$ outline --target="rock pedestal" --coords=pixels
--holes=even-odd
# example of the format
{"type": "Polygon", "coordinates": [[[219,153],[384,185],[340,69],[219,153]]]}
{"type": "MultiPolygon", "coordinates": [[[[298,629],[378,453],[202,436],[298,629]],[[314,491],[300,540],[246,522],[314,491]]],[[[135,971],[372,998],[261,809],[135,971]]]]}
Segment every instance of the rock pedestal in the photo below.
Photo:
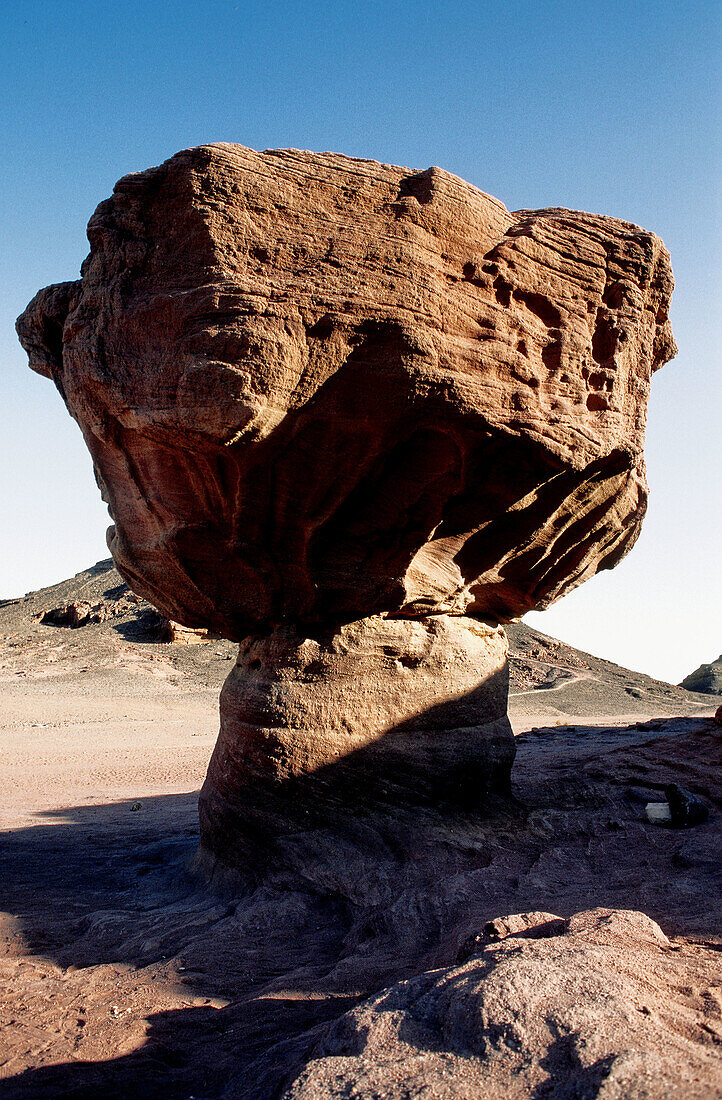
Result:
{"type": "Polygon", "coordinates": [[[292,823],[308,828],[310,814],[317,824],[344,807],[445,806],[473,811],[487,804],[490,794],[507,794],[515,747],[507,713],[507,642],[503,630],[472,618],[439,615],[416,621],[375,616],[309,637],[290,627],[245,642],[221,692],[221,730],[200,799],[202,839],[218,853],[233,853],[252,818],[254,843],[262,831],[271,837],[292,823]],[[240,827],[239,814],[247,820],[245,830],[240,827]]]}
{"type": "Polygon", "coordinates": [[[651,374],[675,353],[667,312],[673,283],[667,254],[660,240],[631,223],[558,209],[510,212],[498,201],[437,167],[422,172],[334,155],[218,144],[183,151],[161,166],[122,179],[88,224],[91,249],[79,280],[41,290],[17,323],[32,367],[53,380],[83,432],[113,521],[108,543],[124,579],[174,621],[241,642],[239,661],[223,690],[221,735],[201,800],[204,844],[230,861],[267,828],[271,804],[276,821],[359,797],[389,805],[434,799],[479,807],[508,786],[513,744],[505,713],[503,637],[495,625],[549,604],[601,569],[615,566],[638,537],[647,499],[642,444],[651,374]]]}

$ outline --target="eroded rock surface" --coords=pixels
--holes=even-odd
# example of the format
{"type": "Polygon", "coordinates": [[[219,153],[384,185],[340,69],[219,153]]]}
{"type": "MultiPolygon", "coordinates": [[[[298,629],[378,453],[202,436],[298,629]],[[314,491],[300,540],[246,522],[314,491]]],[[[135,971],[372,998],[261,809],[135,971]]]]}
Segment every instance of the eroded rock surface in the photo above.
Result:
{"type": "Polygon", "coordinates": [[[599,1097],[608,1100],[649,1100],[678,1095],[701,1100],[722,1096],[722,1074],[718,1059],[722,1017],[714,989],[652,920],[640,913],[599,909],[575,914],[562,934],[533,936],[525,921],[521,931],[513,931],[518,917],[504,918],[511,931],[499,942],[487,942],[476,957],[459,966],[430,972],[392,986],[341,1017],[317,1045],[314,1059],[284,1095],[284,1100],[330,1100],[343,1097],[381,1097],[390,1100],[426,1095],[443,1100],[512,1100],[530,1097],[599,1097]],[[708,1001],[708,1020],[699,1020],[699,1005],[708,1001]]]}
{"type": "Polygon", "coordinates": [[[340,820],[340,813],[364,812],[371,805],[385,805],[393,816],[396,807],[462,806],[471,809],[488,802],[489,796],[508,794],[514,744],[507,715],[508,686],[507,641],[504,631],[471,618],[440,615],[417,620],[371,617],[311,639],[291,628],[245,642],[221,692],[221,730],[200,799],[201,829],[219,855],[251,866],[260,836],[268,839],[293,829],[305,831],[313,821],[340,820]],[[253,821],[250,842],[241,853],[243,832],[238,810],[247,827],[253,821]]]}
{"type": "MultiPolygon", "coordinates": [[[[431,767],[435,784],[463,800],[474,783],[478,792],[507,787],[513,744],[499,688],[504,676],[500,651],[459,655],[453,640],[464,617],[495,624],[547,604],[622,557],[637,537],[647,499],[642,449],[650,375],[675,352],[667,315],[672,282],[667,253],[658,238],[626,222],[556,209],[510,213],[496,200],[436,167],[422,172],[334,155],[213,145],[184,151],[157,168],[122,179],[88,224],[91,249],[79,280],[40,291],[17,324],[32,367],[54,380],[84,434],[114,521],[108,542],[123,577],[170,618],[244,643],[224,693],[222,736],[204,792],[208,842],[219,847],[258,772],[278,784],[331,767],[337,777],[336,759],[406,759],[411,781],[431,767]],[[434,656],[412,663],[418,631],[436,637],[434,656]],[[459,763],[476,753],[473,783],[461,781],[459,763]]],[[[386,777],[393,790],[401,770],[394,764],[386,777]]]]}

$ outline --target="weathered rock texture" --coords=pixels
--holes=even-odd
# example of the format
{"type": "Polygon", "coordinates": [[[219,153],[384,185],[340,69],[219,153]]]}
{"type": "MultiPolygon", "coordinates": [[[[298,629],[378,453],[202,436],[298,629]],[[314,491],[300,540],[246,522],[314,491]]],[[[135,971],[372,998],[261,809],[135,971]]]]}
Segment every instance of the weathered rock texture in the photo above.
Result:
{"type": "Polygon", "coordinates": [[[507,715],[508,675],[505,631],[472,618],[440,615],[417,620],[371,617],[310,638],[292,628],[245,641],[221,694],[221,730],[200,800],[202,835],[212,837],[213,850],[230,861],[241,854],[244,821],[254,820],[255,828],[242,854],[245,867],[252,864],[261,831],[266,839],[295,825],[304,831],[311,823],[309,806],[317,806],[316,824],[332,812],[338,822],[340,812],[355,816],[372,805],[417,807],[451,804],[471,809],[488,802],[490,794],[507,794],[514,747],[507,715]]]}
{"type": "Polygon", "coordinates": [[[722,1096],[722,1078],[718,1058],[720,1013],[714,990],[699,975],[655,923],[641,913],[598,909],[574,915],[565,932],[550,935],[551,914],[533,914],[527,923],[521,914],[493,924],[511,927],[508,937],[491,936],[473,959],[460,966],[433,971],[391,987],[340,1018],[321,1040],[309,1065],[284,1096],[284,1100],[328,1100],[352,1097],[383,1097],[387,1100],[405,1100],[410,1096],[432,1096],[441,1100],[521,1100],[528,1097],[598,1097],[607,1100],[654,1100],[675,1095],[704,1100],[722,1096]],[[706,997],[714,1018],[702,1024],[697,1010],[706,997]]]}
{"type": "Polygon", "coordinates": [[[436,167],[423,173],[335,156],[284,151],[258,154],[237,146],[215,145],[182,152],[160,167],[122,179],[88,224],[91,249],[80,281],[42,290],[18,323],[33,368],[55,379],[86,437],[117,526],[109,541],[122,572],[171,618],[241,638],[281,622],[349,621],[382,612],[417,614],[445,611],[514,616],[549,603],[601,566],[614,564],[636,536],[646,495],[641,455],[649,375],[674,352],[667,314],[671,280],[667,255],[657,238],[627,223],[557,209],[509,214],[500,203],[436,167]]]}
{"type": "Polygon", "coordinates": [[[446,720],[451,775],[474,752],[489,765],[481,787],[504,786],[513,754],[510,731],[500,753],[502,657],[495,641],[465,661],[450,650],[447,676],[438,647],[465,629],[454,617],[469,616],[498,622],[547,605],[597,571],[615,565],[636,539],[646,502],[642,445],[650,376],[675,351],[667,315],[672,283],[668,256],[658,238],[626,222],[556,209],[510,213],[496,200],[436,167],[420,172],[332,155],[215,145],[184,151],[156,169],[122,179],[88,224],[91,251],[79,281],[42,290],[17,324],[33,368],[53,379],[85,435],[113,520],[108,543],[124,578],[172,619],[246,642],[224,694],[224,731],[206,788],[206,804],[260,772],[273,781],[325,767],[383,737],[395,759],[414,741],[423,760],[448,758],[441,737],[412,737],[420,708],[453,702],[446,720]],[[348,692],[354,653],[363,684],[348,692]],[[419,655],[415,671],[402,656],[419,655]]]}

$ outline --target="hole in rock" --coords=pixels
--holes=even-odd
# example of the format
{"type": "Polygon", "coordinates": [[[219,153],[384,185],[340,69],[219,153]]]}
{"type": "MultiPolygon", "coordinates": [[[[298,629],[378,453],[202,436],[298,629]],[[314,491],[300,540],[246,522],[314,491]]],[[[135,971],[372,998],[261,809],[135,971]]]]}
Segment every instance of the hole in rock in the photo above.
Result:
{"type": "Polygon", "coordinates": [[[540,294],[516,289],[513,293],[514,299],[522,303],[549,328],[558,327],[561,323],[561,314],[549,299],[540,294]]]}
{"type": "Polygon", "coordinates": [[[494,287],[497,300],[502,306],[507,307],[510,305],[512,294],[512,286],[508,283],[499,275],[494,281],[494,287]]]}
{"type": "Polygon", "coordinates": [[[334,327],[334,323],[332,318],[329,314],[325,314],[314,324],[307,330],[309,336],[321,339],[325,339],[329,337],[333,331],[334,327]]]}
{"type": "Polygon", "coordinates": [[[592,353],[596,363],[605,363],[613,357],[617,346],[617,332],[601,307],[597,311],[596,323],[592,341],[592,353]]]}
{"type": "Polygon", "coordinates": [[[421,663],[422,659],[421,657],[408,654],[401,654],[398,659],[400,664],[405,668],[414,669],[418,667],[421,663]]]}
{"type": "Polygon", "coordinates": [[[413,197],[421,204],[426,204],[432,200],[434,188],[433,183],[433,169],[429,168],[423,172],[418,173],[407,177],[401,181],[399,192],[399,198],[406,197],[413,197]]]}
{"type": "Polygon", "coordinates": [[[542,359],[544,364],[549,371],[557,370],[561,365],[561,343],[556,341],[542,348],[542,359]]]}
{"type": "Polygon", "coordinates": [[[625,298],[625,291],[623,285],[618,282],[615,282],[606,287],[601,301],[610,308],[616,310],[620,308],[624,302],[625,298]]]}

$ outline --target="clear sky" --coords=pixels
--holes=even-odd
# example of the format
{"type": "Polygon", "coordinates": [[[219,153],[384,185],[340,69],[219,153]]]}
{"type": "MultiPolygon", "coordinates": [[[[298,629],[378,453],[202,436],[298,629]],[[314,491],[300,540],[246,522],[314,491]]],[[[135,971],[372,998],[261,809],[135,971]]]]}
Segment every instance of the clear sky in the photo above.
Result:
{"type": "Polygon", "coordinates": [[[509,0],[323,0],[194,0],[104,0],[18,0],[4,9],[0,69],[2,156],[0,164],[0,462],[0,596],[9,597],[59,580],[108,555],[103,537],[108,521],[79,432],[51,383],[30,373],[14,333],[14,319],[40,286],[76,277],[87,248],[84,225],[119,176],[159,163],[181,148],[213,141],[236,141],[258,149],[287,146],[341,152],[421,169],[437,164],[500,198],[510,209],[561,205],[626,218],[658,233],[670,249],[677,282],[672,317],[680,355],[654,378],[646,452],[652,497],[644,532],[632,553],[615,571],[602,574],[546,612],[527,617],[536,628],[638,670],[675,681],[722,650],[722,390],[720,364],[721,85],[722,19],[717,2],[509,0]]]}

